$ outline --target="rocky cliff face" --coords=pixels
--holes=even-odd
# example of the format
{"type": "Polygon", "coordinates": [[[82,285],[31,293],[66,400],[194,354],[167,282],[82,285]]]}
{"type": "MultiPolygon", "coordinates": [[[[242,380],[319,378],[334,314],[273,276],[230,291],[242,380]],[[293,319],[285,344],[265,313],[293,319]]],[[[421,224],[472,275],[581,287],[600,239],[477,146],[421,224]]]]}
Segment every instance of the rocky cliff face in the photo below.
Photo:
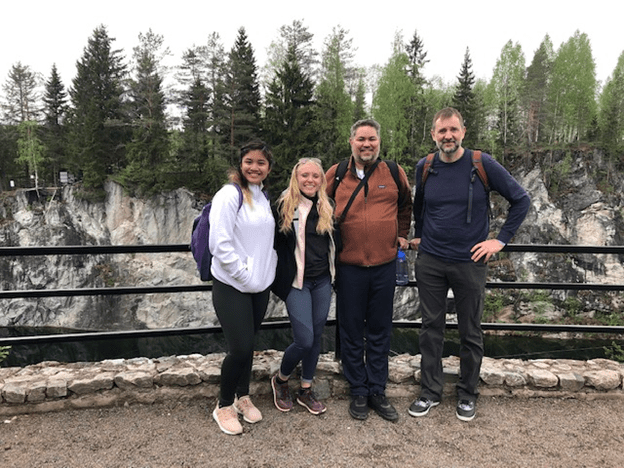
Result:
{"type": "MultiPolygon", "coordinates": [[[[106,187],[107,197],[104,203],[92,203],[76,199],[74,187],[43,191],[20,191],[2,195],[0,209],[0,246],[174,244],[189,243],[192,222],[203,204],[191,193],[183,189],[146,199],[131,198],[125,195],[121,186],[110,181],[106,187]]],[[[544,173],[533,160],[511,170],[532,196],[532,208],[513,242],[527,244],[624,245],[623,178],[618,174],[612,176],[608,191],[599,189],[594,181],[595,165],[602,165],[598,152],[591,155],[573,154],[566,157],[571,169],[558,184],[557,192],[547,190],[544,173]]],[[[24,299],[0,300],[0,326],[44,326],[99,330],[205,326],[217,324],[209,293],[184,293],[127,296],[24,299]]],[[[177,285],[201,284],[190,252],[162,254],[37,256],[24,258],[0,257],[0,286],[2,290],[25,289],[68,289],[90,287],[177,285]]],[[[511,254],[501,255],[491,266],[491,279],[508,281],[624,283],[622,259],[615,255],[511,254]]],[[[588,316],[597,313],[622,312],[622,294],[556,291],[553,296],[560,302],[574,298],[582,312],[588,316]]],[[[415,288],[397,288],[395,318],[414,318],[418,301],[415,288]]],[[[494,198],[494,230],[503,222],[506,206],[500,199],[494,198]]],[[[280,301],[273,297],[268,316],[283,317],[286,311],[280,301]]],[[[528,300],[520,299],[514,306],[519,314],[529,315],[533,312],[528,300]]]]}
{"type": "MultiPolygon", "coordinates": [[[[90,203],[76,199],[71,185],[52,192],[20,191],[3,199],[0,230],[0,245],[9,246],[167,244],[188,243],[193,220],[202,206],[188,191],[182,189],[145,200],[127,197],[120,185],[111,182],[106,185],[107,196],[105,203],[90,203]]],[[[122,329],[213,325],[216,321],[208,292],[164,295],[59,298],[3,300],[0,306],[0,326],[47,326],[86,329],[122,329]]],[[[13,258],[0,257],[1,286],[2,290],[19,289],[67,289],[91,287],[178,285],[200,283],[190,253],[149,254],[79,255],[13,258]]]]}

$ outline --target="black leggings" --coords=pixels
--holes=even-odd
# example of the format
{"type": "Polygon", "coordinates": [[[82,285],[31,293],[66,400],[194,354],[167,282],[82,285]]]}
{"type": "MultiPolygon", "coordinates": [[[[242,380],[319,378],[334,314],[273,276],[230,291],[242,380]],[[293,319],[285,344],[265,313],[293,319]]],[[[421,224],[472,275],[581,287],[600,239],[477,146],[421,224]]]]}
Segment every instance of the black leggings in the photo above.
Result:
{"type": "Polygon", "coordinates": [[[228,351],[221,368],[220,396],[219,407],[232,405],[236,396],[241,397],[249,394],[250,378],[253,360],[254,342],[255,334],[259,329],[266,312],[271,288],[259,293],[243,293],[232,287],[213,279],[212,300],[218,318],[228,347],[228,351]]]}

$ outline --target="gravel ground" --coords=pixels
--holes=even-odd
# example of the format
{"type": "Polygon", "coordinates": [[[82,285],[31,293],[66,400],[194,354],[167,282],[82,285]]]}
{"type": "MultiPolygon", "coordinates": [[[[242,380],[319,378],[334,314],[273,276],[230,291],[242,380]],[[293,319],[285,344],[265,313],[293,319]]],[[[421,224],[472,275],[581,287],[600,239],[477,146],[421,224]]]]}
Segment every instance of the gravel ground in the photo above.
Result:
{"type": "Polygon", "coordinates": [[[359,467],[624,467],[624,408],[620,399],[600,400],[526,399],[483,397],[478,402],[476,418],[468,424],[455,418],[454,400],[447,399],[423,418],[409,417],[407,408],[411,402],[406,399],[391,399],[402,415],[397,423],[389,423],[372,413],[365,422],[352,420],[347,413],[348,399],[327,400],[328,411],[320,416],[312,416],[299,406],[286,415],[274,409],[271,398],[264,396],[255,400],[265,419],[253,426],[243,422],[245,433],[239,436],[228,436],[220,432],[211,415],[215,400],[180,402],[169,405],[136,406],[81,410],[16,416],[0,422],[0,468],[73,467],[139,467],[144,468],[171,467],[359,467]]]}

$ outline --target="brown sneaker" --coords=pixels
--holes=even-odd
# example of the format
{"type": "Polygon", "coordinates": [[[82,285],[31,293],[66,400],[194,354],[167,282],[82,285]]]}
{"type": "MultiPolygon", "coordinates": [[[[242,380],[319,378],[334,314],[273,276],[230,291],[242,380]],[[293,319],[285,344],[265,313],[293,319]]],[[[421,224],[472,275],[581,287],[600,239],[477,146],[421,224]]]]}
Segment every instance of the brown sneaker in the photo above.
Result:
{"type": "Polygon", "coordinates": [[[271,386],[273,391],[274,403],[277,409],[283,412],[287,412],[291,410],[293,406],[293,404],[289,389],[288,382],[282,383],[284,384],[279,384],[276,379],[277,375],[274,375],[271,379],[271,386]]]}
{"type": "Polygon", "coordinates": [[[262,414],[258,409],[252,402],[249,395],[245,395],[239,399],[235,399],[234,407],[238,414],[242,414],[245,421],[249,423],[256,423],[262,420],[262,414]]]}
{"type": "Polygon", "coordinates": [[[233,405],[225,407],[219,408],[218,403],[217,406],[213,412],[213,417],[223,432],[229,435],[237,435],[242,433],[243,429],[238,419],[238,415],[233,405]]]}
{"type": "Polygon", "coordinates": [[[325,412],[327,408],[323,403],[317,400],[315,395],[311,388],[307,388],[298,394],[297,398],[297,402],[302,406],[306,408],[311,414],[317,415],[325,412]]]}

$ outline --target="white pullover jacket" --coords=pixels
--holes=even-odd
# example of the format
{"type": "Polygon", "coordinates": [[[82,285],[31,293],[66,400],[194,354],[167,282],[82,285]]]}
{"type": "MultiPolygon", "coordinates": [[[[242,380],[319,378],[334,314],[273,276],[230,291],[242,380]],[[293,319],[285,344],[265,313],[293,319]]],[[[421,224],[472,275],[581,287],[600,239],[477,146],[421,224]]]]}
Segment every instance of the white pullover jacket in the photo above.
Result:
{"type": "Polygon", "coordinates": [[[274,243],[275,223],[269,203],[260,185],[249,185],[252,195],[252,206],[245,201],[238,210],[240,195],[235,185],[229,184],[221,188],[214,196],[209,218],[210,228],[209,249],[213,256],[211,270],[212,276],[222,283],[227,284],[244,293],[256,293],[266,290],[274,281],[277,262],[277,255],[273,247],[274,243]]]}

